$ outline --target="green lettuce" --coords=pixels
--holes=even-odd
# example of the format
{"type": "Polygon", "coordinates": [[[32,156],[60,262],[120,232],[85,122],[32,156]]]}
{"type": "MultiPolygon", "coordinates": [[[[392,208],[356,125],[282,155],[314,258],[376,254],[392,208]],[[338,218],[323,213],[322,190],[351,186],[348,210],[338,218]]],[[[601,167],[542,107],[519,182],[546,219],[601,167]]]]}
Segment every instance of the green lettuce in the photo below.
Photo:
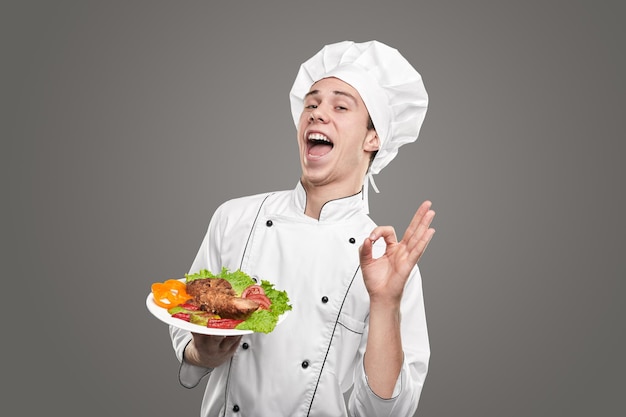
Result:
{"type": "Polygon", "coordinates": [[[236,329],[241,330],[250,330],[256,332],[265,333],[269,333],[274,330],[278,321],[278,316],[269,310],[261,310],[261,309],[254,312],[248,319],[241,323],[236,326],[236,329]]]}

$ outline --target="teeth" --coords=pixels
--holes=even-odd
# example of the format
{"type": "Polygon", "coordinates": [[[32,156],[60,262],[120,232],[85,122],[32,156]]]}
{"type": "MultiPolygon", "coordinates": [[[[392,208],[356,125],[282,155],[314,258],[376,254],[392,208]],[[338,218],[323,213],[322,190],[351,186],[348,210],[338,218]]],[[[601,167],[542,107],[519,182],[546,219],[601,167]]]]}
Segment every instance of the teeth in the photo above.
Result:
{"type": "Polygon", "coordinates": [[[331,141],[324,135],[320,133],[312,133],[308,135],[308,140],[324,141],[325,142],[331,143],[331,141]]]}

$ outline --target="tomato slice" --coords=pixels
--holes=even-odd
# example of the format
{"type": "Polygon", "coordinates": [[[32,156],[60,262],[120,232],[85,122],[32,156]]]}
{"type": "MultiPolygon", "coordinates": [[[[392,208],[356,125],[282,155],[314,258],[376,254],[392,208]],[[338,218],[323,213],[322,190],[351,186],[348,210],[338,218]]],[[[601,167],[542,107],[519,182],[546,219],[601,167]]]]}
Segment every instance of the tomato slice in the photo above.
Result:
{"type": "Polygon", "coordinates": [[[252,300],[258,303],[259,304],[261,309],[269,310],[271,305],[271,300],[264,294],[249,294],[246,298],[250,300],[252,300]]]}
{"type": "Polygon", "coordinates": [[[215,328],[228,329],[233,329],[239,324],[243,322],[243,320],[231,319],[225,318],[222,318],[218,319],[209,319],[207,322],[207,327],[215,328]]]}
{"type": "Polygon", "coordinates": [[[246,298],[250,295],[255,294],[265,294],[264,289],[259,285],[250,285],[242,292],[241,297],[242,298],[246,298]]]}

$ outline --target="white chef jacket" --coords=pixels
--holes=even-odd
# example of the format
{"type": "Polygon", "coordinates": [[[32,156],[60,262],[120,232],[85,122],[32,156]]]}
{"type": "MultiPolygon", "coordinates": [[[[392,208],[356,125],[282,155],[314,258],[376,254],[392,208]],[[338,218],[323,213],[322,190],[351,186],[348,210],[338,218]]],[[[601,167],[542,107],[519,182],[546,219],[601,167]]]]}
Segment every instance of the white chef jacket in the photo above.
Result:
{"type": "MultiPolygon", "coordinates": [[[[363,363],[368,331],[369,298],[360,271],[358,248],[376,226],[368,215],[362,193],[325,203],[318,220],[305,215],[306,192],[299,182],[295,189],[228,200],[216,210],[189,273],[205,268],[217,274],[224,266],[232,271],[239,269],[260,280],[267,280],[288,294],[293,309],[272,333],[244,335],[239,348],[231,360],[212,370],[193,366],[183,361],[183,352],[192,337],[188,331],[170,327],[173,346],[181,365],[179,375],[180,383],[189,389],[196,386],[208,375],[201,411],[201,417],[227,416],[240,417],[297,417],[383,416],[410,417],[415,413],[427,371],[430,352],[419,269],[415,267],[406,286],[401,307],[404,360],[392,399],[381,399],[369,389],[363,363]]],[[[375,256],[381,256],[385,248],[381,238],[374,246],[375,256]]]]}

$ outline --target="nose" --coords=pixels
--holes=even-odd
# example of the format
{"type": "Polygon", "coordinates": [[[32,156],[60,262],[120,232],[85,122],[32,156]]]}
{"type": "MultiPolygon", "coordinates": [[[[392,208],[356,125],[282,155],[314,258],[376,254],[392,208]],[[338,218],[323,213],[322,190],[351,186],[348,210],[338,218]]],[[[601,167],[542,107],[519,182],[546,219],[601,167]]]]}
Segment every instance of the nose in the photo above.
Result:
{"type": "Polygon", "coordinates": [[[309,115],[309,121],[312,122],[318,121],[323,123],[325,122],[325,118],[322,114],[318,107],[314,109],[312,109],[309,115]]]}

